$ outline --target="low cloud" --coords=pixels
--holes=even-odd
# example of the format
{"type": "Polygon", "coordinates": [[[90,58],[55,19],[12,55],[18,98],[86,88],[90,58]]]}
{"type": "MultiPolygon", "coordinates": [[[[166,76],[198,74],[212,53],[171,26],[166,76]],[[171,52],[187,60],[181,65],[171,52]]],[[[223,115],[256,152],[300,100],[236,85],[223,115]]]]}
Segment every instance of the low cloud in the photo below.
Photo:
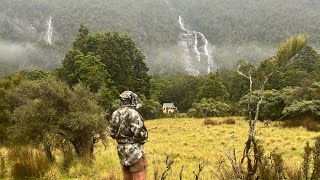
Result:
{"type": "Polygon", "coordinates": [[[40,49],[29,43],[17,43],[2,41],[4,42],[0,42],[0,63],[4,63],[20,67],[23,67],[28,66],[34,64],[42,64],[42,59],[43,55],[40,49]]]}
{"type": "Polygon", "coordinates": [[[37,46],[33,44],[27,42],[25,43],[20,43],[4,41],[0,41],[0,63],[5,64],[7,64],[13,66],[17,69],[39,69],[37,68],[46,69],[52,69],[52,67],[56,67],[60,62],[61,61],[57,57],[53,55],[50,49],[44,49],[37,46]]]}

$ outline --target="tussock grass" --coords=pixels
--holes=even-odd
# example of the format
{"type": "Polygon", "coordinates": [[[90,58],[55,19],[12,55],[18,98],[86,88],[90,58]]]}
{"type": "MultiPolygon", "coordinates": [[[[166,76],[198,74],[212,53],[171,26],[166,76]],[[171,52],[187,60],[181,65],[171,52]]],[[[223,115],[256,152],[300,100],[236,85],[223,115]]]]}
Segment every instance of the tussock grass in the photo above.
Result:
{"type": "Polygon", "coordinates": [[[9,156],[10,161],[13,162],[11,172],[13,178],[16,179],[31,179],[43,177],[49,167],[49,162],[46,156],[43,152],[38,151],[28,148],[23,148],[15,147],[10,151],[9,156]]]}
{"type": "MultiPolygon", "coordinates": [[[[199,168],[199,164],[205,165],[198,179],[217,179],[215,174],[223,171],[219,165],[225,165],[230,166],[225,154],[227,150],[231,150],[234,142],[237,155],[239,160],[247,140],[248,122],[238,117],[226,117],[224,118],[211,118],[212,121],[219,122],[219,125],[212,126],[204,124],[204,119],[184,118],[147,121],[145,123],[149,131],[149,140],[145,145],[149,164],[148,171],[148,179],[154,179],[154,173],[156,169],[160,173],[165,171],[166,167],[165,161],[165,154],[169,155],[174,161],[168,174],[166,179],[179,179],[179,175],[184,179],[194,179],[194,172],[197,173],[199,168]],[[221,123],[227,118],[234,120],[234,124],[229,124],[221,123]],[[232,134],[234,134],[235,138],[233,143],[232,134]],[[182,166],[184,171],[181,172],[182,166]]],[[[307,141],[313,146],[316,137],[320,136],[320,132],[310,132],[302,127],[284,128],[280,126],[278,122],[271,122],[268,127],[264,128],[264,122],[258,122],[257,129],[261,128],[257,137],[264,147],[266,154],[275,151],[282,156],[285,167],[292,169],[290,177],[295,177],[295,174],[303,161],[304,147],[307,141]]],[[[81,161],[75,160],[66,170],[66,172],[61,171],[64,157],[60,154],[56,162],[47,173],[47,177],[53,179],[122,179],[121,168],[117,154],[115,141],[108,137],[109,145],[106,150],[102,144],[98,143],[95,149],[93,162],[89,165],[82,164],[81,161]]]]}
{"type": "Polygon", "coordinates": [[[0,150],[0,179],[3,179],[6,175],[6,161],[5,157],[1,152],[0,150]]]}

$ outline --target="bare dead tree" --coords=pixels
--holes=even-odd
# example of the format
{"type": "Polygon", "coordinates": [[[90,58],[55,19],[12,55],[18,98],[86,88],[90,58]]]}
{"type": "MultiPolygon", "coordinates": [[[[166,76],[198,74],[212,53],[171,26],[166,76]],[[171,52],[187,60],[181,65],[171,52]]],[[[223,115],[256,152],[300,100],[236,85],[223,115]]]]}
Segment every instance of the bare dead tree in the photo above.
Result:
{"type": "Polygon", "coordinates": [[[264,98],[264,94],[265,86],[270,78],[272,76],[280,70],[285,69],[288,64],[292,62],[292,59],[294,59],[302,49],[306,46],[308,38],[306,35],[297,35],[290,38],[283,43],[279,45],[278,51],[276,56],[268,59],[265,63],[270,66],[266,69],[266,74],[262,78],[262,82],[260,88],[259,101],[257,102],[254,119],[251,119],[251,112],[252,90],[252,83],[253,85],[252,76],[252,71],[251,66],[247,67],[247,72],[241,71],[241,63],[237,69],[238,74],[248,79],[249,81],[249,87],[250,95],[248,104],[249,120],[249,127],[248,138],[244,149],[242,158],[238,166],[235,152],[235,148],[233,146],[233,155],[231,155],[230,151],[226,154],[231,163],[234,173],[235,179],[244,179],[243,163],[246,158],[247,162],[247,172],[246,178],[251,180],[257,171],[258,165],[260,163],[261,157],[259,157],[258,146],[255,138],[256,130],[256,126],[259,116],[260,109],[264,98]],[[254,154],[252,159],[251,153],[253,149],[254,154]]]}
{"type": "Polygon", "coordinates": [[[252,87],[253,83],[252,78],[252,68],[250,65],[248,73],[246,74],[240,70],[240,69],[242,65],[240,63],[237,69],[238,74],[239,74],[244,77],[248,79],[249,81],[249,100],[247,105],[247,109],[249,114],[248,115],[249,120],[251,120],[251,109],[252,93],[252,87]]]}

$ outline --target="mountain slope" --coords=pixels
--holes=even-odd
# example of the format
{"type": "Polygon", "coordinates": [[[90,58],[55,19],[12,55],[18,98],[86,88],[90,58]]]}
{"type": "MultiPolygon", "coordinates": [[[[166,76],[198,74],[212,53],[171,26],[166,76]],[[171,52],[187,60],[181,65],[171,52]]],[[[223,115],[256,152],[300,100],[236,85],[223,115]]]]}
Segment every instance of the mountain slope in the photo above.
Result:
{"type": "MultiPolygon", "coordinates": [[[[183,18],[185,26],[192,31],[201,32],[214,47],[213,58],[218,67],[233,67],[238,59],[246,59],[252,62],[258,62],[273,53],[278,42],[295,33],[310,33],[310,43],[318,49],[320,46],[320,34],[318,30],[320,23],[318,19],[320,15],[320,2],[316,0],[293,0],[287,1],[267,0],[121,0],[84,0],[80,1],[74,0],[57,0],[53,1],[45,0],[33,0],[29,1],[19,0],[0,0],[0,39],[3,46],[8,44],[12,45],[27,46],[25,42],[31,43],[42,54],[40,59],[44,59],[40,66],[50,68],[57,66],[64,54],[70,46],[76,35],[80,24],[82,23],[88,26],[92,32],[109,31],[118,31],[122,33],[128,33],[142,50],[146,54],[151,73],[170,73],[185,72],[186,61],[183,55],[183,48],[179,45],[181,30],[178,21],[179,15],[183,18]],[[52,16],[53,34],[53,45],[49,46],[44,40],[46,34],[47,24],[52,16]]],[[[0,50],[0,62],[11,62],[11,58],[3,58],[7,55],[0,50]]],[[[201,68],[205,64],[199,64],[201,72],[206,74],[206,68],[201,68]]],[[[194,53],[189,56],[195,62],[194,53]]],[[[190,47],[195,42],[189,42],[190,47]]],[[[199,49],[203,48],[201,43],[199,49]]]]}

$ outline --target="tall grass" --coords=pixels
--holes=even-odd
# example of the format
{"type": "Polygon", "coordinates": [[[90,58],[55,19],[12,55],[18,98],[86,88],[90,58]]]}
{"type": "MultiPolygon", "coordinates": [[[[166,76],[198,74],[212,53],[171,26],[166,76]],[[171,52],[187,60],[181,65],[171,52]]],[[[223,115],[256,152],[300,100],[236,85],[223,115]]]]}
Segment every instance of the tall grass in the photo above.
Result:
{"type": "Polygon", "coordinates": [[[50,166],[50,164],[45,154],[45,153],[30,148],[22,147],[14,147],[9,153],[9,158],[12,163],[11,172],[11,176],[15,179],[32,179],[39,178],[43,177],[50,166]]]}
{"type": "Polygon", "coordinates": [[[0,151],[0,179],[1,179],[5,178],[6,172],[6,163],[5,158],[1,153],[0,151]]]}
{"type": "MultiPolygon", "coordinates": [[[[150,134],[149,140],[145,145],[147,158],[149,163],[148,170],[148,179],[155,179],[155,173],[158,179],[162,177],[168,179],[233,179],[233,173],[229,162],[225,155],[227,150],[234,146],[236,150],[237,160],[241,158],[248,129],[247,121],[234,117],[226,117],[222,118],[209,118],[206,123],[204,119],[181,118],[173,119],[164,119],[152,121],[145,121],[150,134]],[[167,154],[175,162],[169,166],[164,162],[163,154],[167,154]],[[205,165],[199,173],[199,164],[205,165]],[[232,135],[234,135],[234,143],[232,143],[232,135]],[[211,125],[212,122],[217,125],[211,125]]],[[[66,148],[61,151],[53,151],[56,161],[51,165],[45,155],[44,151],[33,150],[29,148],[21,148],[5,149],[5,152],[9,151],[9,153],[2,153],[2,159],[5,163],[0,164],[1,175],[3,179],[66,179],[70,178],[77,179],[122,179],[121,167],[117,153],[117,143],[108,136],[109,144],[106,148],[99,142],[95,148],[94,154],[94,158],[88,166],[79,159],[73,151],[72,146],[66,148]]],[[[263,163],[259,171],[262,180],[261,174],[265,174],[265,179],[269,178],[280,179],[284,174],[287,179],[301,179],[306,173],[310,180],[313,172],[313,178],[320,171],[313,171],[313,167],[320,167],[319,155],[315,156],[320,150],[315,151],[315,143],[316,137],[320,136],[320,132],[311,132],[302,127],[290,128],[283,128],[277,125],[278,123],[270,122],[269,127],[264,127],[264,122],[258,122],[258,127],[262,127],[257,136],[259,141],[264,148],[265,152],[262,159],[263,163]],[[304,143],[309,141],[310,145],[307,152],[304,151],[304,143]],[[277,156],[272,153],[277,152],[277,156]],[[278,157],[279,153],[283,157],[278,157]],[[277,164],[279,166],[270,166],[277,164]]]]}

